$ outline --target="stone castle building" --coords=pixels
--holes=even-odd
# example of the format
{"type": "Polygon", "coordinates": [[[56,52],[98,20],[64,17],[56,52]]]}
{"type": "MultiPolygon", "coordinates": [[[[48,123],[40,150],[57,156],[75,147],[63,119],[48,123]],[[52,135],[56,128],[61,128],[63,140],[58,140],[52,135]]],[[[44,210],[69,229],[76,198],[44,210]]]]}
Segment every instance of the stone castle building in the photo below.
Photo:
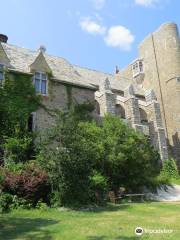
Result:
{"type": "MultiPolygon", "coordinates": [[[[109,112],[117,115],[125,121],[132,127],[142,132],[149,137],[151,142],[159,152],[162,160],[167,159],[170,155],[177,159],[180,167],[180,67],[180,39],[178,33],[177,25],[173,23],[165,23],[158,30],[146,37],[144,41],[139,46],[139,56],[123,70],[118,70],[113,74],[108,74],[79,67],[71,64],[63,58],[53,56],[46,54],[46,49],[42,45],[38,51],[33,51],[6,43],[8,38],[4,35],[0,35],[0,82],[2,82],[4,77],[4,68],[8,68],[9,72],[12,74],[16,72],[27,74],[31,76],[37,92],[43,95],[43,101],[46,106],[50,108],[62,109],[67,108],[70,100],[77,103],[90,102],[96,101],[96,116],[102,117],[105,113],[109,112]]],[[[46,113],[44,109],[39,109],[37,112],[32,114],[33,125],[33,129],[41,130],[49,127],[52,123],[51,117],[46,113]]]]}

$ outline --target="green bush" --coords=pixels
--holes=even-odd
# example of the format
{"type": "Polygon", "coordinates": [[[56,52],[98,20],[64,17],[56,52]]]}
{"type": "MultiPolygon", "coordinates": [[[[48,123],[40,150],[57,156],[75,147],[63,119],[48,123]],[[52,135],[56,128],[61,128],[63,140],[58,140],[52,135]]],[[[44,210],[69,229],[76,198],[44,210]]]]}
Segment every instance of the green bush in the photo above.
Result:
{"type": "Polygon", "coordinates": [[[51,187],[54,191],[59,193],[58,198],[59,204],[66,205],[84,205],[94,201],[97,203],[102,201],[107,190],[107,180],[110,190],[117,192],[120,187],[124,187],[127,192],[139,192],[143,191],[144,187],[150,188],[155,188],[159,183],[157,177],[160,172],[160,156],[149,143],[148,139],[142,134],[130,128],[117,117],[110,115],[105,116],[100,125],[90,120],[82,119],[75,110],[68,112],[60,112],[58,116],[57,123],[55,127],[42,146],[38,159],[42,167],[44,167],[50,176],[51,187]]]}
{"type": "Polygon", "coordinates": [[[92,196],[94,200],[98,203],[103,203],[107,192],[108,192],[108,183],[107,178],[102,175],[103,174],[96,172],[98,171],[94,171],[94,173],[92,177],[90,177],[91,186],[90,187],[92,192],[92,196]]]}
{"type": "Polygon", "coordinates": [[[12,162],[16,163],[23,162],[27,160],[28,154],[31,148],[32,143],[32,139],[29,137],[20,138],[12,137],[13,138],[8,138],[4,144],[4,155],[5,163],[8,164],[8,162],[12,162]]]}
{"type": "Polygon", "coordinates": [[[23,198],[19,198],[18,196],[7,193],[2,192],[0,196],[0,213],[8,212],[9,211],[13,209],[19,209],[17,208],[25,209],[29,209],[33,207],[31,203],[30,203],[24,199],[23,198]]]}
{"type": "Polygon", "coordinates": [[[23,169],[25,165],[24,163],[15,163],[14,161],[10,161],[10,160],[6,162],[4,168],[4,170],[6,170],[10,171],[14,173],[20,173],[23,169]]]}
{"type": "Polygon", "coordinates": [[[175,160],[171,158],[172,159],[165,160],[163,164],[163,169],[162,167],[161,173],[160,175],[168,177],[170,179],[176,179],[180,178],[178,171],[178,170],[175,160]]]}
{"type": "Polygon", "coordinates": [[[1,192],[4,181],[5,177],[4,173],[3,168],[0,167],[0,192],[1,192]]]}
{"type": "Polygon", "coordinates": [[[13,195],[13,200],[11,206],[10,210],[11,209],[16,209],[20,208],[24,209],[28,209],[32,208],[32,204],[25,200],[26,199],[20,198],[16,195],[13,195]]]}
{"type": "Polygon", "coordinates": [[[11,206],[13,202],[13,196],[11,194],[5,193],[1,193],[0,198],[0,213],[8,212],[11,208],[11,206]]]}
{"type": "Polygon", "coordinates": [[[59,192],[57,191],[53,191],[55,192],[51,192],[50,196],[49,194],[50,202],[50,206],[54,208],[60,207],[62,205],[61,202],[61,197],[59,192]]]}
{"type": "Polygon", "coordinates": [[[47,210],[48,208],[47,204],[41,201],[39,201],[36,206],[37,209],[43,210],[47,210]]]}

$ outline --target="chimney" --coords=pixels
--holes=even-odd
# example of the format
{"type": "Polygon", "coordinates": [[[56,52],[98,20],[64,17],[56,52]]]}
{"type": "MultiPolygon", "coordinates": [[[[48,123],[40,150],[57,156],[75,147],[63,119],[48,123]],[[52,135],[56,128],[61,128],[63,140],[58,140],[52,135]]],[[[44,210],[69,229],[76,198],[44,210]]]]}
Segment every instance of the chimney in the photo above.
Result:
{"type": "Polygon", "coordinates": [[[8,37],[6,35],[2,34],[0,34],[0,42],[7,43],[8,37]]]}
{"type": "Polygon", "coordinates": [[[115,72],[117,75],[120,71],[118,67],[119,66],[116,66],[115,71],[115,72]]]}
{"type": "Polygon", "coordinates": [[[42,44],[39,48],[39,51],[43,53],[47,52],[46,51],[46,47],[43,45],[42,44]]]}

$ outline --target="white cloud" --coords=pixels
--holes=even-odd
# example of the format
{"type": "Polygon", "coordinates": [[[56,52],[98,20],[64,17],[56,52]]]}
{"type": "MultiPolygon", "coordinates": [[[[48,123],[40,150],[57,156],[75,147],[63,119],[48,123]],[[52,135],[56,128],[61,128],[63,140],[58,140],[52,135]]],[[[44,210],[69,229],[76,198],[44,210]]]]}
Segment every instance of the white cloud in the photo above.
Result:
{"type": "Polygon", "coordinates": [[[102,9],[104,7],[106,0],[91,0],[93,4],[94,8],[96,8],[98,10],[102,9]]]}
{"type": "Polygon", "coordinates": [[[124,26],[118,25],[117,26],[113,26],[109,29],[106,37],[104,38],[105,42],[107,45],[112,47],[116,47],[122,50],[129,51],[131,48],[132,43],[133,43],[135,38],[133,34],[131,33],[129,29],[125,28],[124,26]]]}
{"type": "Polygon", "coordinates": [[[98,34],[102,35],[106,32],[106,28],[103,26],[102,26],[94,21],[93,21],[88,18],[85,18],[80,21],[80,25],[82,29],[83,30],[91,34],[97,35],[98,34]]]}
{"type": "Polygon", "coordinates": [[[150,7],[155,5],[156,4],[160,2],[160,0],[135,0],[135,2],[137,5],[141,5],[146,7],[150,7]]]}

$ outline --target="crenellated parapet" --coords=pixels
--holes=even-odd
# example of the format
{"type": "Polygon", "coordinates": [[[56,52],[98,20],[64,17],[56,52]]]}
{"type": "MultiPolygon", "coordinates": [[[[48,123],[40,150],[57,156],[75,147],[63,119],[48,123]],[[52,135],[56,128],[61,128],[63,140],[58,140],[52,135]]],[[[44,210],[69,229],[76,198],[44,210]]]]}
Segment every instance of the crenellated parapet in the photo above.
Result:
{"type": "Polygon", "coordinates": [[[100,103],[101,109],[101,116],[103,116],[107,113],[115,114],[115,95],[112,91],[110,82],[108,78],[107,78],[101,82],[99,92],[99,97],[98,102],[100,103]]]}
{"type": "Polygon", "coordinates": [[[129,85],[128,88],[125,89],[124,95],[127,100],[126,102],[128,111],[127,110],[128,115],[128,119],[132,120],[131,121],[132,126],[136,128],[139,124],[140,126],[140,114],[138,101],[137,97],[135,97],[134,93],[134,89],[133,85],[129,85]]]}

